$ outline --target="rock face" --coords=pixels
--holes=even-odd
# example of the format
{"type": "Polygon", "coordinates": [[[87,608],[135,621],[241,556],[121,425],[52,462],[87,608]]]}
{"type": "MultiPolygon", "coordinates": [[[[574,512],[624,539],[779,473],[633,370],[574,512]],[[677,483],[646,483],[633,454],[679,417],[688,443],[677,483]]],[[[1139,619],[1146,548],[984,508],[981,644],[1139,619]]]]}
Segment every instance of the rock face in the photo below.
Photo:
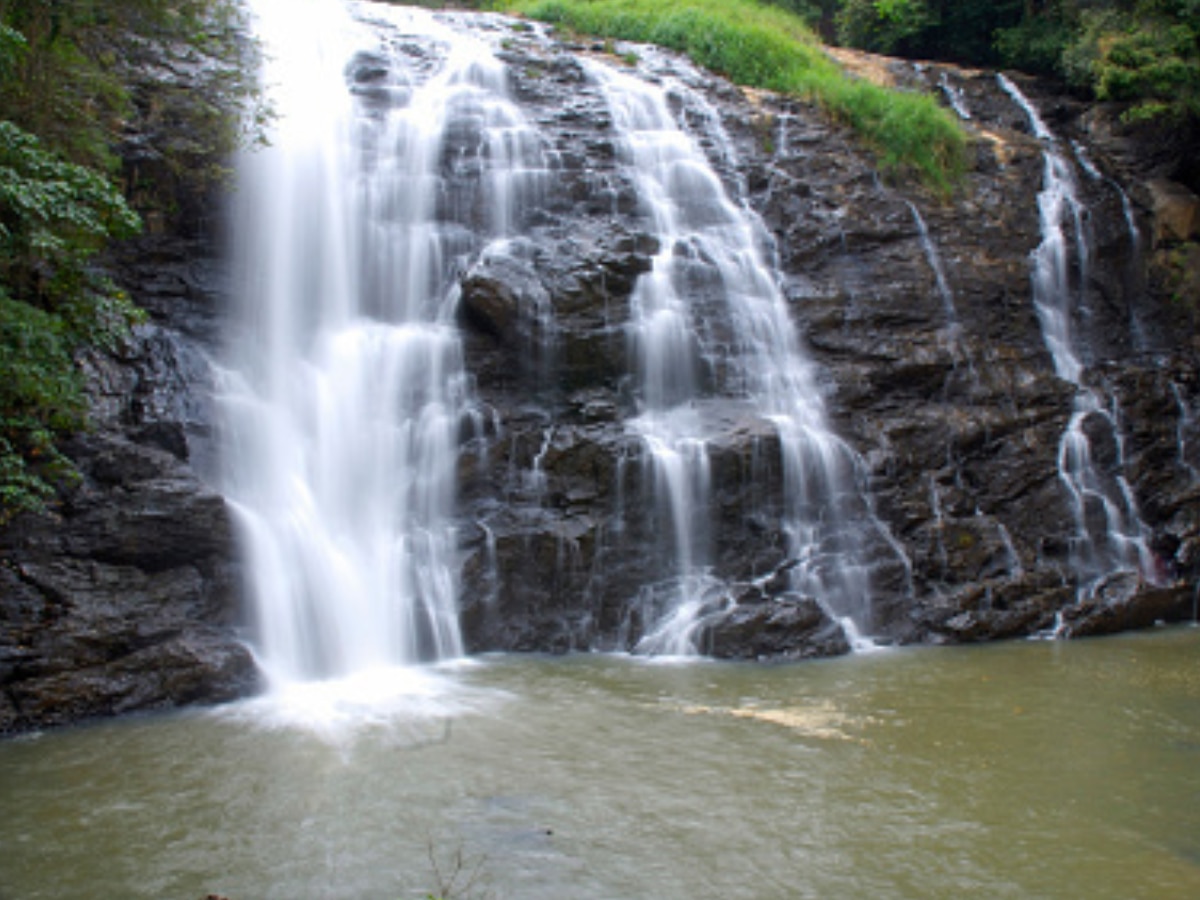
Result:
{"type": "MultiPolygon", "coordinates": [[[[945,201],[910,183],[885,184],[855,140],[806,103],[743,92],[648,48],[630,47],[642,75],[678,84],[671,98],[680,121],[705,150],[733,199],[753,209],[766,227],[796,327],[825,378],[826,402],[837,431],[861,456],[865,494],[887,537],[864,547],[872,598],[869,632],[899,642],[969,642],[1048,632],[1081,636],[1193,616],[1197,571],[1198,372],[1191,314],[1149,283],[1146,251],[1156,229],[1183,227],[1176,190],[1169,220],[1162,208],[1162,157],[1140,170],[1093,135],[1096,112],[1022,82],[1070,157],[1086,217],[1087,266],[1075,264],[1069,277],[1084,300],[1074,320],[1086,385],[1105,406],[1082,420],[1098,479],[1132,499],[1148,552],[1139,567],[1089,587],[1074,567],[1081,535],[1059,462],[1080,389],[1056,375],[1033,300],[1031,254],[1042,243],[1037,197],[1043,186],[1046,147],[993,74],[895,64],[899,83],[953,96],[970,118],[972,164],[961,189],[945,201]]],[[[655,508],[649,453],[627,424],[638,408],[627,335],[632,287],[657,249],[620,162],[610,114],[573,52],[516,30],[503,41],[514,93],[561,165],[516,259],[476,264],[462,281],[462,322],[480,399],[498,424],[493,438],[468,448],[463,461],[464,625],[472,649],[634,648],[673,590],[662,536],[671,526],[655,508]]],[[[781,482],[773,428],[721,395],[719,370],[701,414],[711,417],[713,572],[727,590],[702,600],[697,643],[712,655],[742,657],[843,653],[848,645],[822,611],[788,592],[789,560],[779,530],[781,482]]],[[[707,302],[700,283],[691,302],[707,302]]]]}
{"type": "MultiPolygon", "coordinates": [[[[1089,262],[1069,275],[1086,300],[1074,319],[1087,386],[1104,404],[1080,420],[1098,478],[1133,502],[1149,552],[1138,567],[1114,573],[1085,592],[1074,563],[1080,533],[1059,461],[1081,388],[1057,377],[1033,301],[1030,255],[1042,242],[1036,198],[1044,183],[1044,149],[1023,112],[990,74],[896,64],[897,81],[950,95],[970,116],[972,165],[950,200],[879,178],[869,153],[809,103],[741,91],[658,50],[632,46],[640,75],[674,85],[671,108],[707,155],[733,203],[752,210],[797,330],[818,370],[833,430],[855,451],[860,512],[879,524],[860,549],[872,605],[859,627],[892,642],[970,642],[1050,632],[1080,637],[1193,616],[1200,562],[1200,370],[1191,314],[1150,279],[1146,254],[1155,231],[1196,228],[1160,160],[1144,171],[1099,134],[1092,111],[1024,84],[1076,169],[1089,262]]],[[[663,248],[622,160],[612,116],[580,57],[604,49],[557,43],[526,27],[490,17],[473,20],[494,32],[516,102],[538,129],[554,170],[543,204],[522,213],[502,251],[461,259],[459,321],[483,427],[465,428],[459,470],[462,623],[469,650],[633,649],[672,603],[670,523],[659,505],[646,443],[628,423],[640,408],[628,329],[635,286],[663,248]]],[[[125,284],[154,317],[125,358],[90,360],[98,429],[71,448],[85,476],[54,521],[27,522],[3,536],[0,611],[0,729],[24,728],[105,713],[236,696],[254,687],[255,668],[234,632],[242,617],[228,509],[201,476],[212,471],[209,354],[220,342],[212,302],[221,290],[203,251],[164,238],[145,241],[124,261],[125,284]]],[[[711,588],[698,597],[696,645],[719,658],[798,658],[847,652],[849,637],[815,598],[796,591],[781,517],[784,473],[775,425],[750,409],[716,359],[696,407],[709,436],[711,588]]],[[[350,75],[364,104],[392,102],[385,56],[361,59],[350,75]]],[[[699,264],[690,292],[718,345],[728,330],[699,264]]],[[[447,175],[458,157],[446,147],[447,175]]]]}
{"type": "Polygon", "coordinates": [[[230,516],[224,500],[196,474],[207,466],[212,380],[202,337],[209,334],[217,287],[202,244],[154,237],[125,248],[124,282],[134,286],[134,297],[154,313],[168,311],[173,322],[142,325],[120,359],[96,354],[83,361],[90,382],[93,429],[66,448],[84,477],[66,495],[54,517],[23,517],[0,536],[0,732],[67,723],[97,716],[236,698],[254,690],[259,676],[250,654],[234,632],[241,613],[230,516]]]}

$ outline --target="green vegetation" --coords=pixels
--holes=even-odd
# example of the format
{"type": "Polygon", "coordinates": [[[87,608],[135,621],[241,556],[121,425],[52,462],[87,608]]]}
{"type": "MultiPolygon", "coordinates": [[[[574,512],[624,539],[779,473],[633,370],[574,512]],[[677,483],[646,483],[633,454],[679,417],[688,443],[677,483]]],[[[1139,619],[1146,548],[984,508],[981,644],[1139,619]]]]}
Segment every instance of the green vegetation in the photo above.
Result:
{"type": "Polygon", "coordinates": [[[778,6],[792,9],[821,28],[826,39],[856,48],[911,57],[950,60],[974,65],[1001,66],[1060,78],[1100,99],[1127,103],[1129,120],[1200,118],[1200,0],[775,0],[778,6]]]}
{"type": "Polygon", "coordinates": [[[92,169],[65,161],[45,149],[37,138],[9,122],[0,122],[0,338],[0,521],[20,509],[37,509],[52,492],[52,483],[70,474],[71,468],[55,447],[55,437],[77,430],[85,423],[81,384],[72,359],[72,350],[84,343],[113,344],[136,317],[136,311],[110,281],[90,267],[91,258],[109,238],[133,235],[141,223],[113,186],[92,169]]]}
{"type": "Polygon", "coordinates": [[[238,137],[231,113],[251,94],[236,60],[240,52],[231,29],[233,4],[228,0],[77,0],[67,3],[39,0],[0,0],[0,467],[0,524],[22,510],[42,510],[58,486],[75,478],[73,467],[57,448],[61,438],[86,426],[86,404],[75,356],[85,347],[116,348],[142,314],[97,266],[97,256],[112,240],[130,237],[141,228],[141,219],[124,196],[122,181],[132,187],[139,173],[121,170],[115,149],[132,122],[152,130],[163,110],[173,110],[165,127],[179,130],[180,138],[158,153],[165,173],[189,171],[194,179],[212,176],[211,161],[229,150],[238,137]],[[165,78],[152,85],[139,75],[138,62],[147,57],[160,62],[190,55],[228,63],[213,67],[207,90],[190,97],[185,86],[165,78]]]}
{"type": "Polygon", "coordinates": [[[1200,119],[1200,0],[1142,0],[1130,12],[1119,9],[1090,10],[1082,15],[1062,53],[1061,69],[1074,84],[1091,86],[1098,99],[1128,102],[1127,119],[1200,119]]]}
{"type": "Polygon", "coordinates": [[[1124,103],[1126,121],[1158,120],[1175,124],[1200,120],[1200,0],[770,0],[769,6],[750,0],[689,0],[668,4],[642,0],[510,0],[507,8],[584,33],[661,44],[689,54],[695,61],[740,83],[809,97],[860,132],[879,153],[885,170],[912,169],[945,191],[962,163],[963,142],[953,121],[935,111],[933,102],[918,95],[893,92],[843,76],[822,51],[813,29],[829,42],[880,53],[1003,67],[1057,77],[1099,99],[1124,103]]]}
{"type": "MultiPolygon", "coordinates": [[[[824,39],[857,48],[921,59],[939,59],[972,65],[1010,68],[1058,79],[1080,95],[1114,103],[1123,124],[1176,157],[1172,177],[1200,191],[1200,164],[1192,148],[1200,123],[1200,0],[772,0],[777,5],[794,10],[820,29],[824,39]]],[[[1195,310],[1197,261],[1200,257],[1195,241],[1181,241],[1156,251],[1152,267],[1159,285],[1195,310]]]]}
{"type": "Polygon", "coordinates": [[[863,80],[848,77],[825,53],[815,34],[796,13],[748,0],[688,0],[667,4],[650,0],[515,0],[508,8],[580,32],[605,37],[657,44],[684,52],[696,62],[741,84],[794,95],[815,101],[837,119],[851,125],[879,154],[881,166],[887,172],[914,171],[940,191],[948,191],[963,167],[966,140],[956,121],[930,96],[892,91],[863,80]]]}

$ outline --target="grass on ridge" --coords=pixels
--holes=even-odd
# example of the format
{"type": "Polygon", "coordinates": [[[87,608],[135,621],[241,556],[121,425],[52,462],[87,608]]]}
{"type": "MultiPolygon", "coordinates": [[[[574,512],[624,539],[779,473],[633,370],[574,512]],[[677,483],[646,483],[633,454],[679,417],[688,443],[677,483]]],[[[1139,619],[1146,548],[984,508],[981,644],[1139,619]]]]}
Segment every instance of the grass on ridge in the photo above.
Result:
{"type": "Polygon", "coordinates": [[[799,18],[783,9],[746,0],[508,0],[497,4],[530,17],[591,35],[655,44],[683,52],[699,64],[740,84],[814,100],[836,119],[849,124],[878,153],[881,169],[892,174],[915,171],[927,184],[947,194],[964,168],[966,138],[956,119],[928,95],[892,90],[847,75],[824,52],[820,42],[799,18]]]}

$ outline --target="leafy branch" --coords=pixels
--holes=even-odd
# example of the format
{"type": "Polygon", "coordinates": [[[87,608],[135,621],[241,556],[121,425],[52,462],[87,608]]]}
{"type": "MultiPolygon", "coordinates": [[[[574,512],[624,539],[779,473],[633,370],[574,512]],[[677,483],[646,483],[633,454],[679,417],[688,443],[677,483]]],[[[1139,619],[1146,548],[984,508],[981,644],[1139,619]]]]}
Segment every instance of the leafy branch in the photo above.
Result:
{"type": "Polygon", "coordinates": [[[115,352],[143,315],[97,263],[98,255],[113,242],[140,232],[143,222],[125,191],[157,218],[183,194],[202,195],[219,178],[225,158],[245,137],[242,122],[254,130],[262,121],[252,74],[252,55],[238,29],[239,4],[232,0],[0,0],[0,339],[0,525],[21,511],[45,509],[58,488],[78,476],[58,447],[64,437],[87,426],[87,405],[75,355],[86,346],[115,352]],[[139,161],[119,171],[130,140],[141,140],[139,161]]]}

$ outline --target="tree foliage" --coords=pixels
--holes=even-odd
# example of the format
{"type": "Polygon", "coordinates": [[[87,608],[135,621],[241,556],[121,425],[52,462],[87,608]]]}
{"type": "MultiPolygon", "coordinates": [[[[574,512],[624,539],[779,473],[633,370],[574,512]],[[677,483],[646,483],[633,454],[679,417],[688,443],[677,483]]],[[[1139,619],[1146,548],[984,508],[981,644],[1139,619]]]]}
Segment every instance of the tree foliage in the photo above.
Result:
{"type": "Polygon", "coordinates": [[[1099,99],[1129,103],[1126,116],[1131,119],[1200,117],[1200,0],[1148,0],[1137,4],[1131,12],[1116,10],[1090,11],[1081,18],[1082,30],[1064,53],[1064,69],[1074,81],[1090,85],[1099,99]]]}
{"type": "MultiPolygon", "coordinates": [[[[1126,103],[1128,119],[1200,117],[1200,0],[820,0],[820,20],[832,24],[826,35],[845,45],[878,52],[983,65],[999,65],[1062,78],[1100,99],[1126,103]]],[[[809,0],[777,0],[779,5],[812,8],[809,0]]]]}
{"type": "MultiPolygon", "coordinates": [[[[130,237],[141,228],[141,219],[124,196],[118,149],[134,121],[145,124],[147,99],[136,78],[147,58],[160,62],[192,53],[231,60],[239,53],[231,33],[231,0],[0,0],[0,483],[0,523],[22,510],[42,508],[57,486],[73,477],[74,469],[56,447],[62,437],[86,426],[86,405],[75,355],[85,345],[115,349],[142,314],[96,264],[97,255],[112,240],[130,237]]],[[[214,159],[232,146],[235,131],[229,111],[250,94],[242,66],[214,69],[229,76],[228,104],[218,110],[205,97],[174,105],[185,110],[179,126],[189,139],[166,152],[169,165],[194,168],[197,158],[214,159]]],[[[172,88],[170,79],[158,79],[164,91],[172,88]]]]}
{"type": "Polygon", "coordinates": [[[839,37],[847,44],[886,53],[893,53],[940,24],[940,10],[924,0],[845,0],[835,17],[839,37]]]}
{"type": "Polygon", "coordinates": [[[0,279],[17,299],[81,322],[90,314],[71,311],[81,304],[94,304],[96,296],[118,297],[113,285],[88,267],[91,258],[109,239],[132,236],[140,226],[140,220],[115,187],[96,170],[64,160],[46,149],[38,138],[10,122],[0,121],[0,279]]]}
{"type": "Polygon", "coordinates": [[[53,483],[71,478],[72,467],[56,448],[56,435],[76,430],[84,424],[84,405],[79,375],[72,360],[63,318],[10,298],[0,290],[0,410],[0,522],[21,510],[38,510],[53,493],[53,483]]]}

